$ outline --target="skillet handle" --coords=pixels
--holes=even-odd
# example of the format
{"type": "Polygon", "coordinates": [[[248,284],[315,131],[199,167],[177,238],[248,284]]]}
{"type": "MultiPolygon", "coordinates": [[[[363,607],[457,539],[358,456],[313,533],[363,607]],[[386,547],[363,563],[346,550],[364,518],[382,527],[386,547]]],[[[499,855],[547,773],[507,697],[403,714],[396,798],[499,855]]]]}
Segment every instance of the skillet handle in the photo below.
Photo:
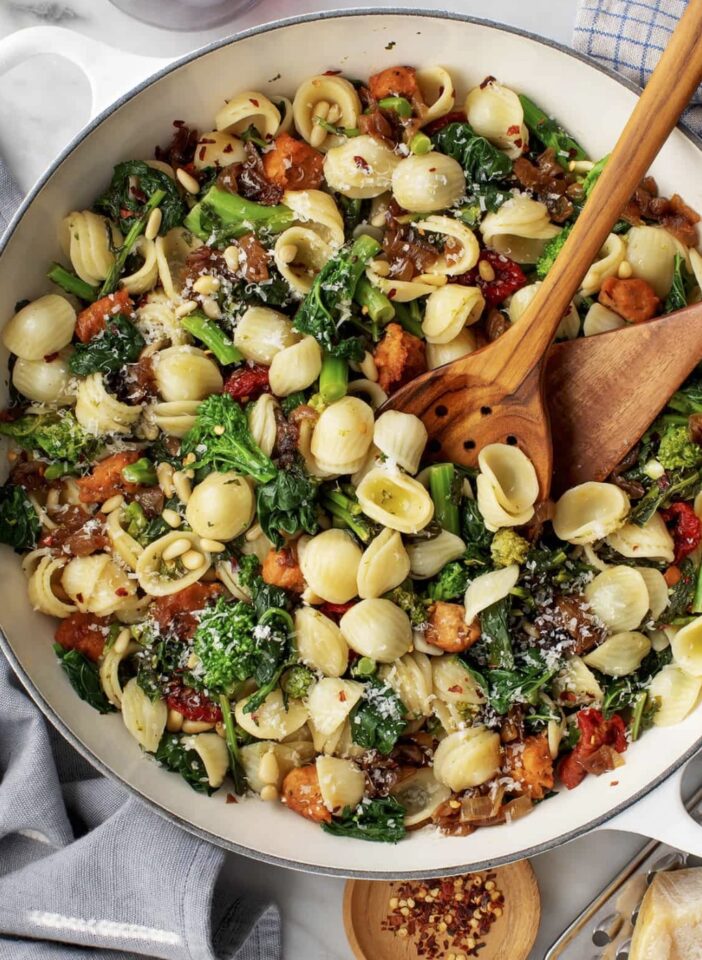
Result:
{"type": "Polygon", "coordinates": [[[171,60],[160,58],[151,58],[120,51],[106,44],[68,29],[49,26],[38,26],[20,30],[0,40],[0,75],[31,58],[43,54],[59,55],[76,65],[87,77],[91,91],[90,120],[99,114],[130,87],[166,66],[171,60]]]}
{"type": "Polygon", "coordinates": [[[686,766],[682,766],[653,791],[628,809],[608,821],[602,829],[622,830],[658,840],[674,848],[697,857],[702,857],[702,826],[688,812],[682,800],[681,789],[686,766]]]}

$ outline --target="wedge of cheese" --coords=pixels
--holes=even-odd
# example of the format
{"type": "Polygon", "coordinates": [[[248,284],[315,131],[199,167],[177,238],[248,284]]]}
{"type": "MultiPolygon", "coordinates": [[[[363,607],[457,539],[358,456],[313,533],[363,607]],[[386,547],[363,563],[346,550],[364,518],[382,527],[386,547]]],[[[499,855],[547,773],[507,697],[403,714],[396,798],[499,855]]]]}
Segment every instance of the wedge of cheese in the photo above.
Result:
{"type": "Polygon", "coordinates": [[[629,954],[629,960],[702,960],[702,867],[657,873],[642,901],[629,954]]]}

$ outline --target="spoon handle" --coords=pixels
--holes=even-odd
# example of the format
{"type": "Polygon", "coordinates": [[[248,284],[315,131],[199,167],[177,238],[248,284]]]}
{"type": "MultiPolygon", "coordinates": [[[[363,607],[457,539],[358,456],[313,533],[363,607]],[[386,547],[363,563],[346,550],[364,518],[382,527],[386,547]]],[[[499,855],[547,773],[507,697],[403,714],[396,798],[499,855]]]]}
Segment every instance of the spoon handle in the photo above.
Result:
{"type": "Polygon", "coordinates": [[[544,355],[571,300],[617,219],[658,153],[702,79],[702,0],[690,0],[645,89],[639,99],[572,231],[524,317],[517,323],[514,331],[521,352],[527,352],[535,363],[544,355]]]}

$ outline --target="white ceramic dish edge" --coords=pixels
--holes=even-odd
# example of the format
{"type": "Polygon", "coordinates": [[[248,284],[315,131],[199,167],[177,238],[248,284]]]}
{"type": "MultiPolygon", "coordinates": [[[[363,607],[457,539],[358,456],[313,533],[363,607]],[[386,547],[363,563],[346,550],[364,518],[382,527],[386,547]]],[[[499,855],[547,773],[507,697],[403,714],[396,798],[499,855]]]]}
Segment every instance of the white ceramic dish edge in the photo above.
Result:
{"type": "MultiPolygon", "coordinates": [[[[48,27],[31,28],[16,33],[0,43],[0,73],[34,55],[47,52],[63,55],[80,67],[89,78],[93,100],[92,115],[98,114],[64,151],[29,194],[0,244],[0,254],[35,197],[87,136],[120,107],[158,80],[184,65],[225,47],[233,42],[299,24],[358,16],[395,17],[399,14],[433,20],[452,20],[522,38],[582,62],[588,62],[558,45],[524,33],[474,19],[432,11],[378,10],[348,10],[272,23],[217,42],[176,61],[157,60],[125,54],[102,44],[90,43],[70,31],[48,27]],[[115,76],[126,74],[144,79],[142,83],[127,94],[115,89],[115,76]]],[[[668,843],[702,855],[702,833],[686,814],[679,795],[683,764],[699,749],[697,740],[642,786],[630,783],[627,798],[612,807],[597,814],[569,829],[567,816],[559,817],[565,830],[533,844],[518,843],[518,849],[506,853],[497,842],[490,858],[469,860],[471,866],[494,864],[529,855],[570,840],[600,825],[654,836],[668,843]]],[[[355,869],[359,858],[350,855],[349,841],[328,842],[338,856],[337,863],[347,861],[347,867],[309,861],[305,856],[280,856],[269,850],[252,849],[191,822],[163,803],[146,796],[139,775],[126,777],[97,756],[68,723],[63,720],[25,668],[6,637],[0,634],[0,644],[32,696],[59,730],[101,771],[116,778],[162,814],[201,836],[242,853],[282,865],[324,873],[349,876],[391,877],[452,873],[472,855],[470,849],[461,842],[461,850],[451,849],[457,841],[436,840],[442,852],[429,858],[434,861],[420,869],[388,870],[380,847],[377,856],[370,856],[369,845],[361,845],[369,854],[366,860],[378,862],[355,869]]],[[[598,72],[631,90],[621,79],[595,65],[598,72]]],[[[527,819],[545,819],[550,803],[527,819]]],[[[585,792],[592,793],[593,777],[583,793],[581,806],[588,807],[585,792]]],[[[701,146],[689,133],[685,135],[692,146],[701,146]]],[[[407,857],[392,855],[392,861],[405,861],[407,857]]],[[[520,825],[499,829],[505,833],[520,825]]],[[[667,742],[658,736],[658,747],[667,742]]],[[[625,772],[620,778],[632,779],[625,772]]],[[[424,859],[418,855],[416,866],[424,859]]]]}

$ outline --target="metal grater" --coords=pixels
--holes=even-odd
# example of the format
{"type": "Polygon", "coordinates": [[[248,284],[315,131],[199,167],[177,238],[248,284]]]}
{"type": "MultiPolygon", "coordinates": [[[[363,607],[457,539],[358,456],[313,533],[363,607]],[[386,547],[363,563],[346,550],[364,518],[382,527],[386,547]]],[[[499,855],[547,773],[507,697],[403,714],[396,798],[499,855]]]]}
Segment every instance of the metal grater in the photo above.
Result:
{"type": "MultiPolygon", "coordinates": [[[[628,865],[624,867],[561,935],[546,953],[544,960],[628,960],[631,939],[641,900],[654,875],[660,871],[700,865],[700,860],[656,840],[645,845],[628,865]]],[[[695,820],[702,821],[702,786],[686,801],[686,809],[695,820]]]]}

